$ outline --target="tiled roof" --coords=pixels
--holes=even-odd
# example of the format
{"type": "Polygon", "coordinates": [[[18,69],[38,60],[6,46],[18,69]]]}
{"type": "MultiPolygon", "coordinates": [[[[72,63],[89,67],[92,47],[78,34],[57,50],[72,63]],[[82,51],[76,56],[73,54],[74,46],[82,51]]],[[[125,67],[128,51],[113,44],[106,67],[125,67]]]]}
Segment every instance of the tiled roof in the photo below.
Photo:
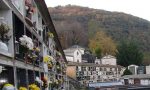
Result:
{"type": "Polygon", "coordinates": [[[64,51],[65,55],[68,56],[73,56],[75,51],[76,50],[78,49],[67,49],[65,50],[64,51]]]}
{"type": "Polygon", "coordinates": [[[78,52],[81,52],[80,49],[85,49],[83,48],[82,47],[77,45],[74,45],[69,48],[64,50],[65,55],[69,56],[67,55],[72,56],[73,56],[75,51],[78,50],[80,51],[78,52]]]}
{"type": "Polygon", "coordinates": [[[132,79],[137,78],[141,79],[144,78],[150,78],[150,74],[140,74],[136,75],[126,75],[120,78],[134,78],[132,79]]]}
{"type": "Polygon", "coordinates": [[[117,65],[105,65],[101,64],[89,63],[80,63],[74,62],[70,62],[69,61],[68,66],[86,66],[99,67],[108,67],[117,68],[115,67],[123,68],[123,66],[117,65]]]}
{"type": "Polygon", "coordinates": [[[102,58],[102,59],[106,59],[113,58],[117,58],[111,55],[107,55],[103,57],[102,58]]]}

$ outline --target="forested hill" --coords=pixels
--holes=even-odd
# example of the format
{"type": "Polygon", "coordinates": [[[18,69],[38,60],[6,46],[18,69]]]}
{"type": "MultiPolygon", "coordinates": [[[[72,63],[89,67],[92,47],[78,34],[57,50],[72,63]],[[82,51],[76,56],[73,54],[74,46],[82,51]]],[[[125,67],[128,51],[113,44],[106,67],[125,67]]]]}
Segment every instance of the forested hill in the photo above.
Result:
{"type": "Polygon", "coordinates": [[[150,51],[150,22],[141,18],[133,16],[128,14],[117,12],[112,12],[101,10],[84,7],[68,5],[66,6],[60,6],[53,8],[49,8],[50,13],[55,26],[58,33],[61,40],[62,46],[65,48],[69,47],[74,44],[79,44],[79,45],[87,47],[88,43],[88,39],[92,37],[97,31],[102,30],[104,31],[113,38],[116,42],[117,43],[123,39],[128,39],[136,41],[140,46],[141,50],[145,52],[148,51],[150,51]]]}

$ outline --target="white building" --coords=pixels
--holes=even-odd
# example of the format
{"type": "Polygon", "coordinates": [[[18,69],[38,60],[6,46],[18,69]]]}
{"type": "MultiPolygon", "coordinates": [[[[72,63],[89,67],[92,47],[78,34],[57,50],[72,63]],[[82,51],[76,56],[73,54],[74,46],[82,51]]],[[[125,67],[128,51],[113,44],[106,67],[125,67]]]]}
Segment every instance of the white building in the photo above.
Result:
{"type": "Polygon", "coordinates": [[[89,83],[104,82],[114,81],[118,81],[123,73],[123,72],[125,68],[121,66],[117,65],[104,65],[100,64],[88,63],[83,63],[69,62],[67,68],[67,75],[72,78],[77,80],[86,85],[89,83]]]}
{"type": "Polygon", "coordinates": [[[134,75],[138,74],[137,73],[138,66],[136,65],[129,65],[128,68],[132,73],[134,75]]]}
{"type": "Polygon", "coordinates": [[[84,48],[81,47],[77,45],[75,45],[65,50],[64,51],[64,52],[66,56],[67,61],[72,62],[82,62],[82,56],[84,53],[84,48]]]}
{"type": "Polygon", "coordinates": [[[105,64],[112,65],[117,65],[116,62],[116,58],[115,57],[110,55],[105,55],[107,56],[102,57],[101,62],[101,64],[107,65],[105,64]]]}
{"type": "Polygon", "coordinates": [[[97,58],[95,60],[95,64],[101,64],[101,60],[97,58]]]}

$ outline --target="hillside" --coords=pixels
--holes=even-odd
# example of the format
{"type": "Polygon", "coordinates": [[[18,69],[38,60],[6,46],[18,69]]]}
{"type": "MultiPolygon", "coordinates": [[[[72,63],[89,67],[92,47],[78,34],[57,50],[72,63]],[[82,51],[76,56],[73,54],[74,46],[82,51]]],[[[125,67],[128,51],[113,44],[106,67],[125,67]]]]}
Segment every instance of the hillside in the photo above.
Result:
{"type": "Polygon", "coordinates": [[[132,40],[136,41],[139,45],[141,50],[144,52],[146,52],[146,56],[149,53],[150,49],[150,22],[141,18],[133,16],[128,14],[117,12],[112,12],[84,7],[67,5],[67,6],[64,7],[60,6],[53,8],[49,8],[50,13],[55,26],[62,44],[63,48],[66,48],[74,44],[78,44],[82,46],[87,47],[88,43],[88,39],[92,37],[98,30],[102,30],[104,31],[113,38],[116,42],[117,43],[123,39],[132,40]]]}

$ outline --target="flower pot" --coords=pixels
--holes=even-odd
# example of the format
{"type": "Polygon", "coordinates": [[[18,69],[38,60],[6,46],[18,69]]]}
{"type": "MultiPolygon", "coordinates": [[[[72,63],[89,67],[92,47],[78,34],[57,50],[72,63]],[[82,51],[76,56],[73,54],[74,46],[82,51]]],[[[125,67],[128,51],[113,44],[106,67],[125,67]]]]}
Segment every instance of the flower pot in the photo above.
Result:
{"type": "Polygon", "coordinates": [[[8,53],[8,47],[4,42],[0,41],[0,51],[6,53],[8,53]]]}

